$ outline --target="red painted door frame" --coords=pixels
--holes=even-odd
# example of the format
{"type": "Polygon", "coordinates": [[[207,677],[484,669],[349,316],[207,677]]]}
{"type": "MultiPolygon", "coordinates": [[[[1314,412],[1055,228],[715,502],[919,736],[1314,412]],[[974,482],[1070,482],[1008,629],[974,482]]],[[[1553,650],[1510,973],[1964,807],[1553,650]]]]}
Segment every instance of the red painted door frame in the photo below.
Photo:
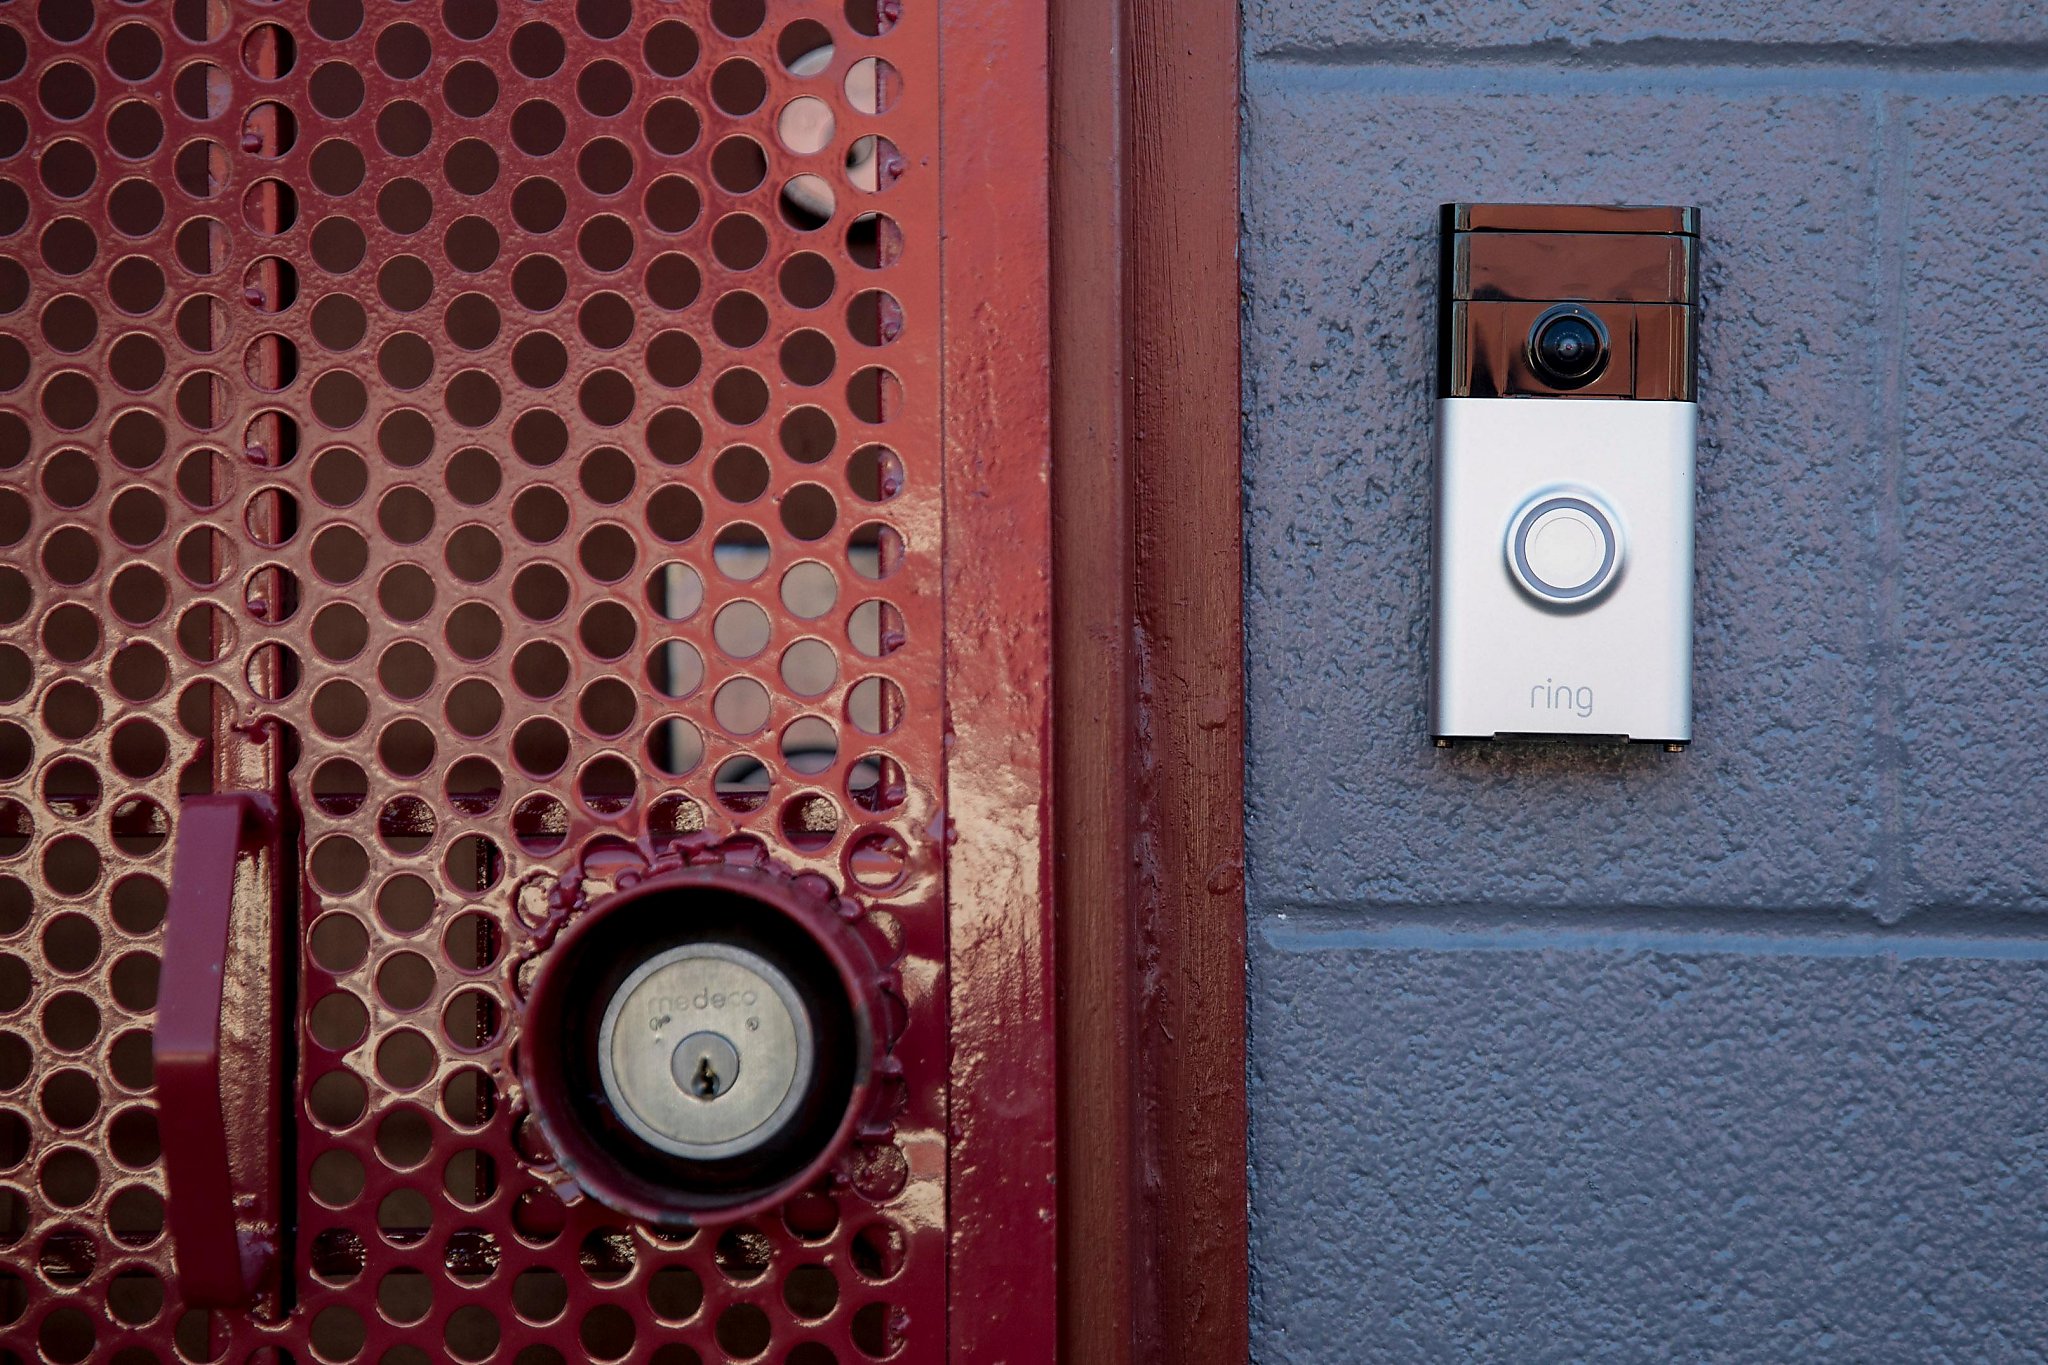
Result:
{"type": "Polygon", "coordinates": [[[1093,1365],[1227,1365],[1248,1355],[1244,963],[1238,223],[1238,13],[1228,0],[1053,0],[1053,351],[1056,899],[1061,1099],[1061,1359],[1093,1365]]]}

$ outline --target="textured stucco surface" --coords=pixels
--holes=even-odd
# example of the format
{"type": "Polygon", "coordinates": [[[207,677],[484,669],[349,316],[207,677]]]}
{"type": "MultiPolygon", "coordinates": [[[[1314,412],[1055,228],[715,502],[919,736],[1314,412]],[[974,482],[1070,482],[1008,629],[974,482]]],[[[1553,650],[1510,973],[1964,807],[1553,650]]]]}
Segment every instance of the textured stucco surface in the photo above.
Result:
{"type": "Polygon", "coordinates": [[[2024,1360],[2048,1347],[2041,1239],[2048,1226],[2048,980],[2039,963],[1818,957],[1673,948],[1305,947],[1282,931],[1268,948],[1254,995],[1260,1142],[1256,1212],[1257,1361],[2024,1360]]]}
{"type": "Polygon", "coordinates": [[[1896,652],[1904,818],[1911,840],[1902,849],[1901,885],[1913,906],[1972,905],[2044,907],[2048,901],[2048,767],[2037,754],[2048,712],[2048,364],[2048,96],[2028,98],[1923,99],[1904,106],[1898,153],[1910,177],[1903,269],[1905,336],[1901,369],[1904,451],[1899,483],[1896,652]]]}
{"type": "Polygon", "coordinates": [[[1361,897],[1395,903],[1623,898],[1640,903],[1830,905],[1871,898],[1876,825],[1871,661],[1874,504],[1884,473],[1871,338],[1877,330],[1868,119],[1848,95],[1543,93],[1514,98],[1371,91],[1352,81],[1286,82],[1255,90],[1246,204],[1252,319],[1246,378],[1250,407],[1250,741],[1262,896],[1316,904],[1361,897]],[[1712,239],[1704,267],[1702,406],[1696,728],[1703,741],[1678,764],[1656,751],[1429,751],[1425,732],[1436,268],[1434,203],[1476,193],[1498,198],[1682,199],[1697,190],[1712,239]],[[1601,148],[1621,126],[1659,154],[1619,159],[1601,148]]]}
{"type": "Polygon", "coordinates": [[[1407,7],[1257,0],[1246,7],[1244,203],[1248,760],[1255,1360],[2036,1359],[2048,1352],[2048,916],[2048,765],[2032,738],[2048,706],[2048,11],[2009,3],[1569,6],[1533,2],[1407,7]],[[1697,202],[1706,218],[1694,747],[1687,753],[1430,747],[1425,728],[1435,205],[1450,198],[1697,202]]]}

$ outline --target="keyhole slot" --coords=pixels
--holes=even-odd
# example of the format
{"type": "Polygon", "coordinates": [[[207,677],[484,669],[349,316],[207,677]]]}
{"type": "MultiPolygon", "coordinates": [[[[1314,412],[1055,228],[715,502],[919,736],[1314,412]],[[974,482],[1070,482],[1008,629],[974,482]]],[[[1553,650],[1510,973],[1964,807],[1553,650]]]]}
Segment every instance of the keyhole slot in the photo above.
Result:
{"type": "Polygon", "coordinates": [[[671,1078],[681,1092],[696,1101],[708,1103],[732,1093],[740,1068],[740,1056],[731,1041],[720,1032],[705,1030],[690,1035],[681,1041],[672,1055],[670,1065],[671,1078]]]}

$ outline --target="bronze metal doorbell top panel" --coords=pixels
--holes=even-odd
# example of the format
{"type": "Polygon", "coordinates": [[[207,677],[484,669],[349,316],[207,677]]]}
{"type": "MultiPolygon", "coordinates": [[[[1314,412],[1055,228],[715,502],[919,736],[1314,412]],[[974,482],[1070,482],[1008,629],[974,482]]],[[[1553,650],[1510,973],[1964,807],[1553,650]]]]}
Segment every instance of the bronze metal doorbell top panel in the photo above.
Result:
{"type": "Polygon", "coordinates": [[[1690,401],[1694,395],[1697,341],[1699,211],[1691,207],[1449,204],[1443,210],[1439,397],[1583,397],[1690,401]]]}

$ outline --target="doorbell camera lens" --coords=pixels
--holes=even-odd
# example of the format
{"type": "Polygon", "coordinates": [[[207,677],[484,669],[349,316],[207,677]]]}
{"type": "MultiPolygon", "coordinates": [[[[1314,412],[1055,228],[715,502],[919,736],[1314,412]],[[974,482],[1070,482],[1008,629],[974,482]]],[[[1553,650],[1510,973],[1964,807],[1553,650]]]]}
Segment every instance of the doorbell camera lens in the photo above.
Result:
{"type": "Polygon", "coordinates": [[[1594,380],[1606,365],[1609,343],[1604,327],[1593,313],[1571,305],[1544,312],[1531,329],[1529,348],[1531,364],[1545,381],[1556,388],[1577,388],[1594,380]]]}

